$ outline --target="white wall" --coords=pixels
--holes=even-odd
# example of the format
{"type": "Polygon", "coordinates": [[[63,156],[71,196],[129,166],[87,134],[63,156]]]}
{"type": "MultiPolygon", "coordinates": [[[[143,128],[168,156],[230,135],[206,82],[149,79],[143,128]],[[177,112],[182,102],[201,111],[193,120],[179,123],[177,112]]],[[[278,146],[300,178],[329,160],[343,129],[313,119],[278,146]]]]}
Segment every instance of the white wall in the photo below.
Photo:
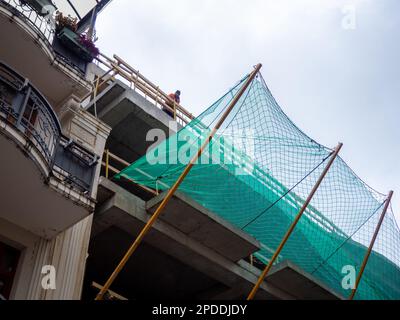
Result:
{"type": "MultiPolygon", "coordinates": [[[[5,220],[0,219],[0,240],[22,251],[11,294],[11,299],[51,300],[56,299],[70,300],[80,299],[84,275],[93,216],[92,214],[75,225],[50,240],[43,239],[5,220]],[[56,273],[56,289],[43,290],[42,279],[46,275],[42,273],[42,268],[47,265],[54,266],[56,273]]],[[[78,109],[72,111],[71,120],[63,126],[63,132],[97,154],[101,159],[110,128],[85,111],[78,109]]],[[[97,193],[97,189],[101,166],[100,160],[96,170],[93,190],[91,195],[94,199],[97,193]]],[[[47,204],[43,203],[44,209],[47,204]]]]}

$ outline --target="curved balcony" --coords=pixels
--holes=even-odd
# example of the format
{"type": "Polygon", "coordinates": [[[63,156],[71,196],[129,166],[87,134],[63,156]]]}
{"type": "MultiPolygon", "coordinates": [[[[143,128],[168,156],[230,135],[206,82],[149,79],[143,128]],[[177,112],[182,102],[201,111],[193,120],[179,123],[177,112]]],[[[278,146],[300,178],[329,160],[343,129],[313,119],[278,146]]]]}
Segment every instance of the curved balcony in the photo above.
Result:
{"type": "Polygon", "coordinates": [[[23,134],[26,140],[36,147],[43,161],[38,160],[44,174],[48,174],[52,167],[56,149],[61,135],[61,126],[51,106],[47,101],[29,81],[4,64],[0,62],[0,116],[9,126],[23,134]]]}
{"type": "Polygon", "coordinates": [[[37,10],[35,10],[29,5],[27,1],[19,0],[0,0],[0,4],[17,15],[25,21],[32,29],[36,30],[37,33],[49,46],[53,41],[55,33],[55,28],[54,26],[46,15],[37,14],[37,10]]]}
{"type": "Polygon", "coordinates": [[[86,217],[94,209],[94,201],[91,196],[94,176],[96,171],[97,158],[93,153],[67,138],[62,134],[60,124],[57,117],[50,104],[30,82],[8,66],[0,62],[0,190],[2,205],[0,212],[0,220],[5,219],[34,233],[46,238],[50,238],[86,217]]]}
{"type": "Polygon", "coordinates": [[[50,0],[0,0],[1,5],[25,22],[49,48],[54,49],[58,53],[58,57],[62,59],[80,72],[85,73],[86,65],[87,63],[92,61],[93,57],[89,51],[76,40],[79,36],[73,31],[67,28],[63,28],[59,33],[57,30],[54,18],[54,12],[46,11],[46,7],[45,3],[52,7],[50,0]],[[61,45],[62,42],[73,42],[74,51],[78,50],[78,54],[72,54],[61,45]]]}
{"type": "Polygon", "coordinates": [[[28,0],[0,0],[0,41],[2,44],[0,59],[22,74],[29,78],[53,106],[58,107],[72,92],[78,97],[84,97],[91,89],[90,84],[85,75],[86,63],[82,63],[75,57],[71,58],[68,54],[68,50],[59,50],[58,39],[56,36],[56,28],[53,16],[41,15],[28,0]],[[29,58],[25,55],[29,51],[29,58]]]}

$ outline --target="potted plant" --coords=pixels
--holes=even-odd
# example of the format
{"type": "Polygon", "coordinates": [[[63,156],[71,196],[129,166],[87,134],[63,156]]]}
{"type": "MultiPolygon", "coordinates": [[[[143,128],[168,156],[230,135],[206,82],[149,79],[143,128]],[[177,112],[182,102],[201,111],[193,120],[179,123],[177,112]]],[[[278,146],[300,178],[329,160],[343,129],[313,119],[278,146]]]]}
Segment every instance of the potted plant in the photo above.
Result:
{"type": "Polygon", "coordinates": [[[56,32],[60,32],[63,28],[67,28],[74,32],[78,31],[77,30],[77,18],[72,18],[69,14],[68,16],[64,16],[61,12],[57,12],[56,15],[55,19],[56,23],[56,32]]]}
{"type": "Polygon", "coordinates": [[[79,37],[79,42],[90,52],[92,59],[98,56],[100,52],[98,48],[95,45],[92,39],[85,34],[80,34],[79,37]]]}
{"type": "Polygon", "coordinates": [[[90,62],[99,54],[99,50],[95,45],[92,39],[85,34],[77,34],[77,19],[70,16],[63,16],[63,14],[59,12],[56,16],[56,34],[62,45],[72,52],[77,56],[86,62],[90,62]]]}
{"type": "Polygon", "coordinates": [[[21,3],[29,6],[36,11],[38,15],[43,16],[45,16],[55,11],[57,7],[53,4],[51,0],[20,0],[21,3]]]}

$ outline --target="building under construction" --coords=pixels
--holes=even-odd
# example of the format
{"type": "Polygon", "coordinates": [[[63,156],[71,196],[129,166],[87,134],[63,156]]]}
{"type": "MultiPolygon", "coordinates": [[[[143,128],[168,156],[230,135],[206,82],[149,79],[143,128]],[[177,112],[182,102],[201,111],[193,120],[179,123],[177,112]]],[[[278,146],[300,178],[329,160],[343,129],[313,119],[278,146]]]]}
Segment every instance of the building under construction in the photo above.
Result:
{"type": "Polygon", "coordinates": [[[81,2],[58,0],[0,0],[0,36],[3,44],[0,51],[0,145],[1,149],[0,266],[0,295],[5,299],[130,299],[380,299],[400,299],[400,233],[390,204],[392,193],[382,194],[364,183],[340,157],[341,145],[326,147],[310,138],[289,119],[276,102],[263,79],[259,64],[236,82],[201,114],[194,116],[118,55],[107,57],[96,48],[94,41],[96,18],[111,0],[81,2]],[[46,286],[42,281],[53,269],[56,284],[46,286]],[[348,278],[354,269],[354,279],[348,278]]]}

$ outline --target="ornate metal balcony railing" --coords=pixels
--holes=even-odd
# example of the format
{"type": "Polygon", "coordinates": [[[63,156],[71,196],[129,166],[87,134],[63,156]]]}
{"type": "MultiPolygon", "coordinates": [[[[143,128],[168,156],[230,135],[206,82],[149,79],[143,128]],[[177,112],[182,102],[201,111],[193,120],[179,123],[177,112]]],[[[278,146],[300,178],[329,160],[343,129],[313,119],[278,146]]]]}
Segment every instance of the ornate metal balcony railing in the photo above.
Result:
{"type": "Polygon", "coordinates": [[[26,79],[6,65],[0,62],[0,119],[16,130],[24,136],[26,140],[33,144],[42,156],[44,160],[49,172],[54,172],[61,176],[64,181],[83,192],[87,192],[91,191],[97,161],[97,157],[92,153],[79,145],[68,140],[61,132],[61,127],[57,117],[51,106],[35,87],[26,79]]]}
{"type": "Polygon", "coordinates": [[[54,112],[49,104],[46,100],[32,84],[6,65],[0,62],[0,116],[20,131],[35,145],[42,155],[50,168],[52,164],[55,152],[61,133],[61,128],[58,120],[54,112]]]}
{"type": "Polygon", "coordinates": [[[66,183],[71,184],[75,187],[84,192],[90,192],[92,187],[95,171],[98,161],[98,157],[73,141],[62,135],[56,153],[54,171],[63,176],[66,183]]]}
{"type": "Polygon", "coordinates": [[[51,47],[55,34],[55,24],[53,20],[47,16],[43,16],[41,15],[24,1],[16,0],[0,0],[0,4],[6,8],[15,15],[24,20],[31,28],[35,30],[40,37],[51,47]]]}

